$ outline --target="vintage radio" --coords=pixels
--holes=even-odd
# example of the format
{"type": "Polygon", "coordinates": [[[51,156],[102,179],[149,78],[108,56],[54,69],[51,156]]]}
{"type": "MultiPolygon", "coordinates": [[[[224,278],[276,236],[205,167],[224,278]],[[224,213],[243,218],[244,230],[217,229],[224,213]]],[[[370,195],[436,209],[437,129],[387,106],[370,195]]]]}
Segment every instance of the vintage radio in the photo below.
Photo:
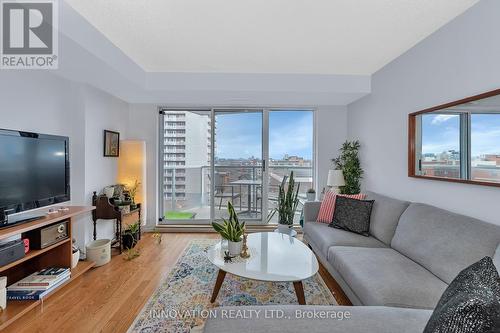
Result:
{"type": "Polygon", "coordinates": [[[68,238],[69,237],[69,233],[68,226],[70,221],[66,220],[47,226],[27,232],[25,235],[29,240],[30,248],[33,249],[42,249],[68,238]]]}

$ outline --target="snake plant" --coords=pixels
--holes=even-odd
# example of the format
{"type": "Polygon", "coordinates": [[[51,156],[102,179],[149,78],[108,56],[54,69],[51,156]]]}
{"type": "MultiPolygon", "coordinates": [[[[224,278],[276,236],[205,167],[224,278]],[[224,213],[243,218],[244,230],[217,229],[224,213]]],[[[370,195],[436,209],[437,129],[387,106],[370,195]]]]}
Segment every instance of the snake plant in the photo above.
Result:
{"type": "Polygon", "coordinates": [[[240,223],[237,215],[231,202],[228,202],[228,207],[229,219],[227,220],[223,218],[223,223],[221,224],[214,222],[213,221],[212,226],[223,238],[233,242],[239,242],[245,231],[245,222],[240,223]]]}
{"type": "Polygon", "coordinates": [[[292,226],[293,224],[295,214],[299,201],[298,195],[300,187],[300,183],[297,184],[297,188],[295,190],[295,185],[294,174],[292,170],[290,174],[287,190],[284,189],[285,184],[279,186],[278,201],[277,207],[272,210],[268,217],[269,222],[276,213],[278,213],[278,223],[284,225],[292,226]]]}

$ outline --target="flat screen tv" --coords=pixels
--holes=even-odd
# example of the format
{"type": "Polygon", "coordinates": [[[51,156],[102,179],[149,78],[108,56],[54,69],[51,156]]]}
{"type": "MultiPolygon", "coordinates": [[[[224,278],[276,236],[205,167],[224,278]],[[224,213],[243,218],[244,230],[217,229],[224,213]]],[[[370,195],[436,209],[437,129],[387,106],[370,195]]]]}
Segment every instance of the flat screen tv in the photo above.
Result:
{"type": "Polygon", "coordinates": [[[7,130],[0,129],[0,227],[10,226],[10,225],[35,219],[41,216],[29,216],[22,213],[20,217],[10,215],[70,200],[69,137],[40,134],[28,132],[7,130]]]}

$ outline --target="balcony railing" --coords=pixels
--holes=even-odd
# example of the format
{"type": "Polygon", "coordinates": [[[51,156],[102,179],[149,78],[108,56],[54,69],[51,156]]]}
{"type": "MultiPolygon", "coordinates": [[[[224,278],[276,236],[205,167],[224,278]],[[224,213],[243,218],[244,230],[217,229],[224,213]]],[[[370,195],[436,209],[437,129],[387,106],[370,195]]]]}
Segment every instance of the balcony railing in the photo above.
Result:
{"type": "MultiPolygon", "coordinates": [[[[169,184],[168,199],[164,194],[164,211],[187,212],[193,213],[194,219],[210,218],[210,208],[212,200],[215,200],[216,216],[219,212],[218,206],[221,202],[219,197],[211,195],[212,183],[211,170],[209,166],[194,167],[184,166],[170,166],[165,168],[165,175],[170,177],[174,176],[181,176],[176,169],[186,170],[182,173],[183,180],[173,178],[169,180],[164,179],[164,184],[169,184]],[[185,185],[185,189],[175,188],[178,183],[185,185]],[[182,192],[182,196],[178,198],[176,194],[182,192]]],[[[267,213],[262,212],[262,185],[234,185],[233,182],[243,179],[250,180],[262,180],[262,167],[258,165],[215,165],[215,176],[219,177],[215,182],[216,191],[219,187],[229,191],[237,192],[240,196],[234,199],[236,203],[235,207],[238,213],[242,213],[250,207],[252,211],[261,212],[257,215],[267,217],[267,213]]],[[[276,208],[278,189],[284,177],[289,175],[290,171],[294,171],[296,183],[300,184],[299,196],[302,204],[304,202],[308,188],[312,187],[313,176],[313,168],[309,166],[270,165],[269,169],[268,208],[276,208]]],[[[224,208],[230,198],[223,197],[222,202],[224,208]]],[[[297,222],[300,215],[300,208],[297,212],[297,222]]]]}

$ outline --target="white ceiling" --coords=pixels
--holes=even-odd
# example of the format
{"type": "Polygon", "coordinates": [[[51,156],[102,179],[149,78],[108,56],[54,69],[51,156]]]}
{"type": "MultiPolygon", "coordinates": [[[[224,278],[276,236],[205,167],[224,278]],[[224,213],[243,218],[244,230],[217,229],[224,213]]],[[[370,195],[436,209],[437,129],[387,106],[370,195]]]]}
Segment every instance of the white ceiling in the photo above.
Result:
{"type": "Polygon", "coordinates": [[[114,44],[147,72],[242,73],[278,73],[370,75],[409,49],[417,43],[475,4],[477,0],[212,0],[65,0],[114,44]]]}

